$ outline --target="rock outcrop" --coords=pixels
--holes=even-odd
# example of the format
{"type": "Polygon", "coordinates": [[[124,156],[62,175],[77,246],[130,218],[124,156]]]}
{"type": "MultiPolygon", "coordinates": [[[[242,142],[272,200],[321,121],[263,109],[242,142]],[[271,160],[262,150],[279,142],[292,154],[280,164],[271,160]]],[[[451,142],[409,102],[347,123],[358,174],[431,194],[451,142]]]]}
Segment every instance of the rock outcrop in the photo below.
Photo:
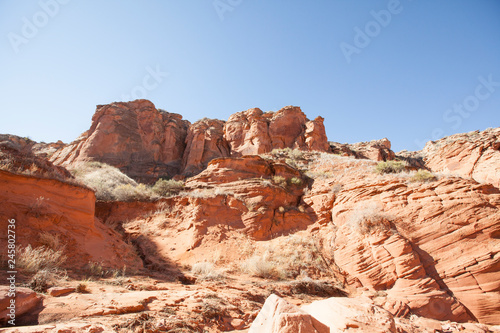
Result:
{"type": "Polygon", "coordinates": [[[21,287],[0,286],[0,325],[5,325],[8,321],[12,320],[13,323],[19,322],[19,318],[23,315],[31,311],[41,303],[42,299],[32,289],[21,287]],[[11,292],[14,292],[15,297],[10,296],[11,292]],[[10,302],[14,299],[14,303],[10,302]]]}
{"type": "MultiPolygon", "coordinates": [[[[132,248],[123,242],[118,234],[102,224],[94,215],[95,205],[95,196],[92,190],[53,179],[44,179],[31,176],[20,175],[0,170],[0,201],[2,205],[0,212],[0,226],[3,230],[7,230],[8,220],[15,220],[16,229],[16,245],[21,246],[30,245],[34,248],[44,245],[39,235],[46,233],[59,236],[68,258],[65,266],[81,269],[90,261],[101,262],[109,267],[121,268],[125,265],[134,269],[140,268],[142,264],[132,248]],[[72,255],[78,252],[78,256],[72,255]]],[[[7,244],[7,232],[0,236],[3,244],[7,244]]]]}
{"type": "Polygon", "coordinates": [[[276,112],[271,112],[263,113],[260,109],[256,108],[234,114],[229,118],[225,126],[225,138],[231,147],[232,156],[251,155],[269,152],[273,149],[279,149],[288,148],[324,152],[329,151],[329,148],[322,117],[317,117],[314,121],[309,121],[299,107],[287,106],[276,112]]]}
{"type": "Polygon", "coordinates": [[[334,222],[338,227],[335,238],[334,259],[341,269],[347,272],[349,283],[375,290],[387,292],[386,307],[396,314],[403,314],[409,310],[420,315],[441,320],[447,319],[462,321],[473,318],[485,323],[497,323],[496,317],[500,310],[500,285],[494,276],[500,269],[500,242],[498,238],[500,215],[500,194],[496,188],[457,178],[447,178],[428,184],[409,185],[399,180],[372,182],[364,185],[357,183],[346,184],[336,198],[332,214],[334,222]]]}
{"type": "Polygon", "coordinates": [[[69,145],[51,156],[51,160],[56,164],[66,166],[86,161],[99,161],[117,167],[134,179],[145,182],[150,182],[160,177],[170,177],[181,172],[183,155],[186,147],[185,141],[190,123],[179,115],[157,110],[152,102],[145,100],[138,100],[127,103],[115,103],[97,106],[90,129],[69,145]]]}
{"type": "Polygon", "coordinates": [[[425,162],[427,167],[436,172],[442,172],[463,177],[472,178],[479,182],[483,182],[490,183],[497,187],[500,187],[500,127],[483,131],[477,131],[466,133],[453,135],[436,141],[431,141],[427,143],[423,150],[425,162]]]}
{"type": "Polygon", "coordinates": [[[203,119],[196,122],[189,127],[186,139],[186,148],[183,155],[183,175],[190,176],[197,174],[206,168],[209,161],[221,157],[228,157],[231,153],[230,148],[227,142],[224,138],[224,122],[220,120],[207,119],[203,119]]]}
{"type": "Polygon", "coordinates": [[[179,115],[157,110],[151,101],[137,100],[129,103],[115,103],[97,106],[90,129],[69,145],[48,144],[36,147],[36,152],[47,155],[57,165],[67,166],[86,161],[97,161],[106,163],[119,168],[124,173],[138,181],[150,183],[161,177],[170,178],[177,175],[192,176],[202,171],[212,159],[221,157],[251,155],[269,152],[275,148],[295,148],[303,150],[329,151],[324,125],[321,116],[310,122],[299,107],[286,107],[276,112],[263,113],[259,108],[233,114],[227,122],[219,120],[203,119],[191,124],[179,115]]]}
{"type": "Polygon", "coordinates": [[[338,154],[345,156],[350,156],[361,159],[368,159],[376,161],[381,161],[392,160],[396,157],[395,153],[391,149],[391,142],[387,138],[383,138],[383,139],[366,142],[362,142],[351,144],[343,144],[335,142],[329,142],[329,144],[333,153],[338,154]]]}

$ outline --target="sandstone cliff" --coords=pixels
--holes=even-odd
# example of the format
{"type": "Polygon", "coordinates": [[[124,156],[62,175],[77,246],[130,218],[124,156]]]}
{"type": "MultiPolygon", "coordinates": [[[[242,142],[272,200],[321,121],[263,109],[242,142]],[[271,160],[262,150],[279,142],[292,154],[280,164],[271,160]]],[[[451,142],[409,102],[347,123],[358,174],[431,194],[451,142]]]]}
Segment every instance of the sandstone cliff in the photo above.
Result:
{"type": "Polygon", "coordinates": [[[143,182],[151,182],[161,177],[170,178],[179,174],[187,176],[195,175],[205,169],[209,161],[215,158],[265,153],[275,148],[295,148],[306,150],[329,151],[323,120],[320,116],[313,121],[309,121],[299,107],[286,107],[276,112],[264,113],[258,109],[252,109],[232,115],[227,121],[203,119],[191,124],[179,115],[157,110],[153,104],[146,100],[138,100],[127,103],[116,103],[98,106],[93,118],[90,129],[69,145],[52,153],[49,159],[58,165],[69,166],[84,161],[97,161],[106,163],[119,168],[130,177],[143,182]]]}

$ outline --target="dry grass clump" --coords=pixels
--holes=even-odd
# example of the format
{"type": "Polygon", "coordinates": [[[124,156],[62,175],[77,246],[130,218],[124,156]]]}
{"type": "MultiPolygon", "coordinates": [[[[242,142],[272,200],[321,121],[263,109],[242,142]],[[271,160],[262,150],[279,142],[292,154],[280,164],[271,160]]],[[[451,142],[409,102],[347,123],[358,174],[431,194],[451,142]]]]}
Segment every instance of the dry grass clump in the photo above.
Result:
{"type": "Polygon", "coordinates": [[[66,272],[61,270],[48,270],[44,269],[35,273],[27,284],[27,287],[37,292],[42,293],[46,292],[49,288],[59,283],[63,280],[66,280],[67,278],[66,272]]]}
{"type": "Polygon", "coordinates": [[[419,169],[410,179],[411,182],[428,182],[436,180],[437,178],[434,174],[428,171],[423,169],[419,169]]]}
{"type": "Polygon", "coordinates": [[[381,208],[377,203],[372,201],[367,203],[365,202],[359,203],[356,208],[352,213],[349,218],[349,222],[352,228],[358,232],[362,234],[367,234],[373,231],[380,231],[387,230],[391,228],[391,220],[390,216],[383,212],[381,208]]]}
{"type": "Polygon", "coordinates": [[[268,260],[267,258],[255,255],[245,260],[241,265],[241,269],[245,272],[253,276],[268,279],[275,279],[279,277],[279,273],[276,268],[276,264],[268,260]]]}
{"type": "Polygon", "coordinates": [[[55,251],[62,250],[64,249],[64,247],[61,240],[59,236],[59,234],[53,234],[45,231],[39,234],[39,242],[44,246],[49,249],[51,249],[55,251]]]}
{"type": "Polygon", "coordinates": [[[287,185],[287,181],[285,177],[281,176],[274,176],[273,175],[272,180],[276,185],[283,187],[286,187],[287,185]]]}
{"type": "Polygon", "coordinates": [[[407,165],[407,163],[403,161],[395,161],[391,160],[389,161],[382,161],[377,164],[375,168],[375,172],[381,174],[395,173],[399,173],[405,170],[407,165]]]}
{"type": "Polygon", "coordinates": [[[33,249],[31,245],[28,245],[18,251],[17,263],[18,267],[22,268],[28,272],[37,272],[41,270],[56,270],[60,268],[62,264],[66,261],[66,257],[61,250],[56,251],[50,248],[43,246],[38,247],[33,249]]]}
{"type": "Polygon", "coordinates": [[[275,242],[270,244],[263,254],[259,255],[256,251],[253,256],[242,263],[241,269],[248,274],[259,277],[269,279],[282,279],[295,278],[300,275],[310,275],[326,274],[329,270],[329,266],[323,257],[314,239],[310,237],[305,237],[294,235],[275,240],[275,242]]]}
{"type": "Polygon", "coordinates": [[[213,263],[207,262],[198,262],[193,265],[190,272],[198,277],[198,279],[205,280],[220,280],[225,278],[225,273],[224,271],[220,269],[216,269],[213,263]]]}

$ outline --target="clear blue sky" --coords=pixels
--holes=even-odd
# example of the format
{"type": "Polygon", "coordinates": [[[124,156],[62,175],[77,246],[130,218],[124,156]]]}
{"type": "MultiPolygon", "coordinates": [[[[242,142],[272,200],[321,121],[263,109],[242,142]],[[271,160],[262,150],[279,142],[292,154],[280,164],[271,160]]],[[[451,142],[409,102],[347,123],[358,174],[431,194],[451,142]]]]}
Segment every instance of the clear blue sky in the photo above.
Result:
{"type": "Polygon", "coordinates": [[[119,0],[46,0],[38,1],[0,0],[0,132],[26,136],[38,141],[72,141],[89,128],[96,105],[135,97],[144,97],[154,102],[157,107],[180,114],[192,122],[203,117],[227,119],[230,114],[253,107],[268,111],[291,105],[299,105],[311,120],[318,115],[324,116],[329,140],[350,143],[388,137],[396,151],[403,149],[416,150],[426,141],[455,133],[500,126],[500,0],[474,0],[437,1],[423,0],[378,1],[324,0],[217,0],[191,1],[157,0],[141,1],[119,0]],[[455,104],[465,104],[468,109],[453,109],[455,104]],[[148,73],[159,71],[155,78],[148,73]]]}

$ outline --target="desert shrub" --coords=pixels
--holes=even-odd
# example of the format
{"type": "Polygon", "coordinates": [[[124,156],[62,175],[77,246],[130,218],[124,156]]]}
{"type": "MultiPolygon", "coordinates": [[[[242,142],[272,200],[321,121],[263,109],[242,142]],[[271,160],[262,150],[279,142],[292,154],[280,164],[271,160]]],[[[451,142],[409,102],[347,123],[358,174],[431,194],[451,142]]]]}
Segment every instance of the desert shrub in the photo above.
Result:
{"type": "Polygon", "coordinates": [[[75,289],[76,292],[79,293],[90,293],[90,290],[89,290],[87,281],[83,281],[79,283],[75,289]]]}
{"type": "Polygon", "coordinates": [[[380,174],[397,173],[404,171],[406,167],[406,163],[402,161],[380,161],[375,168],[375,171],[380,174]]]}
{"type": "Polygon", "coordinates": [[[369,202],[367,203],[361,203],[357,205],[357,206],[351,214],[349,218],[349,222],[353,228],[361,234],[365,234],[369,233],[373,231],[382,230],[387,230],[391,228],[390,221],[390,217],[386,213],[382,212],[381,207],[375,202],[369,202]]]}
{"type": "Polygon", "coordinates": [[[272,176],[272,181],[277,185],[282,187],[286,187],[287,183],[287,181],[285,177],[276,175],[278,176],[272,176]]]}
{"type": "Polygon", "coordinates": [[[62,280],[67,278],[65,271],[57,270],[49,270],[43,269],[36,272],[36,274],[32,276],[30,280],[26,285],[29,288],[37,292],[42,293],[46,292],[48,288],[58,284],[62,280]]]}
{"type": "Polygon", "coordinates": [[[44,246],[49,249],[51,249],[55,251],[60,250],[64,248],[60,239],[59,234],[54,234],[47,232],[43,232],[39,234],[39,242],[44,246]]]}
{"type": "Polygon", "coordinates": [[[343,290],[342,284],[338,283],[333,283],[329,281],[315,280],[307,277],[297,281],[291,281],[286,283],[290,286],[291,295],[303,294],[324,297],[346,297],[347,293],[343,290]]]}
{"type": "Polygon", "coordinates": [[[149,187],[143,184],[140,184],[136,186],[129,184],[122,184],[113,189],[112,194],[114,199],[120,201],[143,201],[148,200],[155,197],[153,193],[149,187]]]}
{"type": "Polygon", "coordinates": [[[191,269],[191,273],[195,275],[200,279],[205,280],[219,280],[224,278],[225,276],[224,272],[215,268],[214,264],[213,264],[209,262],[198,262],[193,265],[191,269]]]}
{"type": "Polygon", "coordinates": [[[288,158],[285,161],[285,163],[292,167],[296,169],[298,168],[298,166],[294,159],[288,158]]]}
{"type": "Polygon", "coordinates": [[[163,179],[159,179],[152,188],[152,191],[158,195],[163,196],[168,196],[179,193],[183,188],[185,184],[181,181],[177,181],[172,179],[168,180],[163,179]]]}
{"type": "Polygon", "coordinates": [[[108,272],[103,266],[102,262],[97,262],[90,261],[87,265],[87,273],[92,276],[97,277],[103,277],[108,274],[108,272]]]}
{"type": "Polygon", "coordinates": [[[298,186],[302,185],[303,182],[301,178],[297,177],[293,177],[290,179],[290,183],[294,185],[298,186]]]}
{"type": "Polygon", "coordinates": [[[436,180],[437,178],[435,175],[428,171],[423,169],[419,169],[410,179],[411,182],[427,182],[436,180]]]}
{"type": "Polygon", "coordinates": [[[60,251],[54,251],[53,249],[47,248],[44,246],[33,248],[29,245],[18,250],[18,254],[17,263],[18,267],[22,268],[29,272],[36,272],[42,270],[54,270],[59,268],[66,261],[66,256],[60,251]]]}

